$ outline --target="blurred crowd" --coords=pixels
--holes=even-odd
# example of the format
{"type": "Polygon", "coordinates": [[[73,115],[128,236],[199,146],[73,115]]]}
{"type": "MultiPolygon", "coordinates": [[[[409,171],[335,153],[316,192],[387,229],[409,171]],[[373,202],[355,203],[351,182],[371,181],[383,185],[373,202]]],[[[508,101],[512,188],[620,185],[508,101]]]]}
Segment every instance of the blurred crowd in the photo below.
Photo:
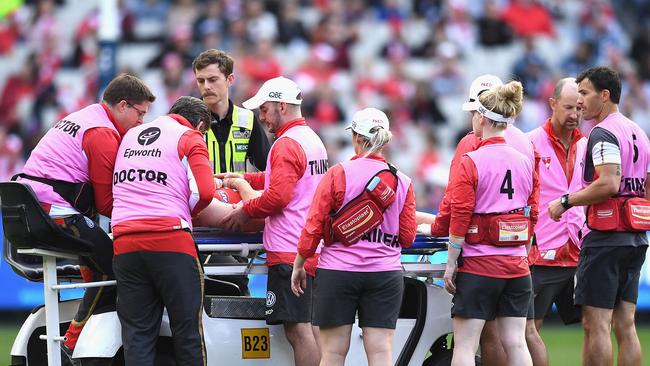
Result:
{"type": "MultiPolygon", "coordinates": [[[[309,124],[321,134],[334,163],[352,156],[343,127],[353,112],[367,106],[379,107],[388,114],[395,139],[388,156],[399,168],[415,178],[418,208],[435,210],[447,180],[449,160],[457,141],[470,129],[469,116],[459,109],[473,77],[490,71],[506,80],[514,78],[523,81],[526,97],[523,114],[517,122],[525,132],[543,123],[550,113],[546,102],[557,79],[575,75],[584,68],[599,64],[609,65],[621,73],[624,84],[621,111],[650,132],[650,5],[647,1],[597,0],[171,0],[119,0],[121,34],[119,71],[133,73],[143,78],[158,97],[147,116],[149,120],[165,112],[179,95],[198,95],[190,62],[201,51],[213,47],[228,51],[235,59],[235,80],[230,96],[237,105],[253,94],[264,80],[281,75],[295,79],[303,91],[303,110],[309,124]]],[[[80,4],[94,3],[86,0],[3,0],[0,6],[0,57],[17,60],[15,69],[0,78],[0,179],[4,180],[20,169],[22,161],[45,131],[62,116],[98,100],[98,9],[86,6],[80,15],[80,4]]]]}

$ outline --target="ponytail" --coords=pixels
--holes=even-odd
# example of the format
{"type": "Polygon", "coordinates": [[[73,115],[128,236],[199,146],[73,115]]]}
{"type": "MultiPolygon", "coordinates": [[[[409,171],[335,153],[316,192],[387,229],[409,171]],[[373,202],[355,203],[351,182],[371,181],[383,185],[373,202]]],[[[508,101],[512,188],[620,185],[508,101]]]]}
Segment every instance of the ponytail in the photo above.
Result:
{"type": "Polygon", "coordinates": [[[392,138],[392,134],[391,132],[380,127],[376,127],[370,132],[374,134],[369,138],[363,135],[360,135],[363,141],[362,145],[363,155],[365,157],[372,154],[379,154],[382,150],[384,146],[390,142],[392,138]]]}

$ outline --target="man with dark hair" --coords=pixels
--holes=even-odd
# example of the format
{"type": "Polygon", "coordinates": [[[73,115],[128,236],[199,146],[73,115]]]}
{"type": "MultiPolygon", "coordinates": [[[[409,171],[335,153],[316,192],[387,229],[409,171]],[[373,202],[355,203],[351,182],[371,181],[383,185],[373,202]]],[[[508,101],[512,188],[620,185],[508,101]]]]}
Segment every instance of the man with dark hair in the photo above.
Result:
{"type": "Polygon", "coordinates": [[[544,343],[539,334],[545,317],[554,302],[565,325],[581,321],[579,309],[573,304],[574,280],[580,249],[581,237],[581,229],[585,220],[584,208],[574,208],[568,211],[559,222],[552,221],[544,207],[558,196],[567,192],[575,192],[582,188],[583,161],[587,142],[578,129],[582,111],[578,107],[578,87],[573,78],[563,78],[557,82],[549,102],[552,114],[543,125],[527,134],[528,138],[535,146],[540,156],[539,170],[540,184],[540,202],[539,221],[535,227],[536,245],[531,247],[528,258],[532,278],[534,298],[531,302],[526,327],[526,339],[534,366],[548,365],[548,357],[544,343]]]}
{"type": "Polygon", "coordinates": [[[582,319],[585,335],[583,350],[583,365],[612,365],[612,347],[610,333],[612,326],[618,343],[618,365],[641,365],[641,349],[634,322],[640,273],[648,244],[646,233],[647,227],[639,224],[638,212],[648,211],[648,174],[650,159],[650,143],[647,136],[638,125],[621,114],[618,109],[621,90],[620,78],[616,72],[606,67],[595,67],[586,70],[577,77],[579,97],[577,106],[582,109],[584,118],[595,120],[597,124],[590,133],[587,145],[583,178],[589,185],[580,191],[568,193],[549,203],[549,216],[556,221],[572,206],[587,206],[587,224],[592,231],[584,237],[576,274],[575,303],[582,306],[582,319]]]}
{"type": "MultiPolygon", "coordinates": [[[[85,282],[113,279],[112,264],[113,248],[111,239],[93,221],[97,213],[110,217],[113,209],[112,178],[116,155],[122,137],[129,129],[143,123],[143,118],[155,97],[144,83],[136,77],[123,74],[112,80],[105,90],[102,102],[88,106],[63,118],[53,126],[37,144],[19,177],[22,182],[30,185],[44,210],[63,228],[93,243],[96,250],[91,258],[81,258],[80,267],[81,274],[85,282]],[[92,190],[84,189],[85,196],[73,197],[63,192],[70,192],[84,184],[91,186],[92,190]]],[[[87,288],[80,306],[67,331],[62,346],[67,357],[71,355],[83,326],[93,311],[113,306],[115,298],[114,286],[87,288]]]]}
{"type": "Polygon", "coordinates": [[[190,122],[190,124],[202,133],[207,130],[211,116],[206,104],[202,100],[188,96],[184,96],[177,99],[175,103],[171,107],[168,114],[177,114],[182,116],[190,122]]]}
{"type": "MultiPolygon", "coordinates": [[[[234,62],[231,56],[223,51],[215,49],[209,49],[198,55],[192,64],[200,94],[211,112],[212,120],[204,136],[209,152],[209,157],[214,173],[237,173],[242,174],[247,171],[247,162],[252,163],[260,172],[265,170],[270,147],[270,143],[257,118],[252,111],[235,105],[229,98],[228,88],[234,83],[234,62]]],[[[244,295],[249,295],[248,282],[247,276],[215,276],[215,278],[232,282],[238,286],[244,295]]],[[[210,263],[224,262],[228,263],[247,262],[246,258],[235,256],[209,256],[210,263]]]]}
{"type": "Polygon", "coordinates": [[[301,111],[302,93],[295,82],[282,76],[266,81],[252,98],[244,102],[245,107],[260,110],[260,118],[271,133],[275,134],[276,140],[269,155],[267,169],[263,172],[240,175],[229,173],[231,177],[244,178],[256,189],[264,189],[261,196],[241,203],[225,218],[223,224],[226,229],[237,230],[252,219],[265,218],[263,242],[267,254],[268,278],[267,285],[266,324],[283,324],[286,337],[294,351],[295,366],[319,365],[320,355],[317,339],[318,329],[311,324],[312,304],[312,282],[318,260],[318,254],[308,259],[305,266],[308,277],[304,295],[297,299],[290,289],[292,268],[297,252],[297,245],[301,230],[305,225],[307,214],[318,184],[322,179],[328,168],[327,152],[321,140],[306,123],[301,111]]]}
{"type": "Polygon", "coordinates": [[[159,332],[164,308],[167,309],[172,334],[176,364],[191,365],[206,365],[206,354],[201,325],[203,310],[203,272],[191,233],[192,219],[212,201],[215,185],[209,163],[207,150],[200,131],[211,120],[206,104],[195,97],[181,97],[172,106],[169,114],[144,125],[134,128],[125,135],[118,152],[113,178],[113,189],[115,200],[112,221],[115,254],[114,265],[118,296],[117,312],[121,324],[125,363],[129,365],[154,365],[156,352],[155,347],[159,332]],[[190,178],[196,181],[199,200],[192,207],[190,199],[190,178]]]}
{"type": "Polygon", "coordinates": [[[246,162],[250,161],[258,170],[263,171],[266,167],[266,161],[270,147],[270,143],[259,122],[252,111],[235,105],[229,98],[228,88],[234,83],[234,62],[230,55],[220,50],[210,49],[199,54],[192,64],[193,69],[201,96],[207,105],[212,115],[211,123],[205,137],[214,173],[246,173],[246,162]]]}
{"type": "Polygon", "coordinates": [[[119,103],[120,101],[125,100],[138,104],[146,100],[151,103],[155,100],[155,96],[151,93],[148,87],[138,78],[132,75],[126,74],[122,74],[110,82],[103,94],[103,100],[107,105],[112,106],[119,103]]]}

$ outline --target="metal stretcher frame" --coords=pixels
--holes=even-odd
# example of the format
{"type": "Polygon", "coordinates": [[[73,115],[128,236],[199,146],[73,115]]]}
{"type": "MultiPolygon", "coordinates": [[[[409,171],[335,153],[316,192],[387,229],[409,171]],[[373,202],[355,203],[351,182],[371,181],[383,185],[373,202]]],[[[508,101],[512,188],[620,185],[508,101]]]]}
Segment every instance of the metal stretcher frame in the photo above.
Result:
{"type": "MultiPolygon", "coordinates": [[[[218,253],[231,255],[248,256],[253,253],[256,257],[264,252],[262,241],[262,233],[229,233],[209,228],[195,228],[193,232],[194,240],[200,253],[205,254],[211,254],[218,253]]],[[[429,262],[427,256],[446,249],[447,237],[433,237],[418,235],[411,248],[402,248],[402,254],[419,255],[419,261],[402,261],[402,267],[406,275],[419,276],[434,278],[442,278],[445,268],[445,264],[433,264],[429,262]]],[[[267,274],[266,264],[250,260],[249,263],[233,264],[204,264],[205,275],[234,275],[267,274]]]]}

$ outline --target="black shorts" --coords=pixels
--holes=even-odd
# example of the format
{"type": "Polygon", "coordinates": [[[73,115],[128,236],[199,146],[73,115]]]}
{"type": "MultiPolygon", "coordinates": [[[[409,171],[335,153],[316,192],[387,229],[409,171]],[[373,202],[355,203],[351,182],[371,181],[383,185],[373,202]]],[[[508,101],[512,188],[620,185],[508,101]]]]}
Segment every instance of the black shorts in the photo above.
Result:
{"type": "Polygon", "coordinates": [[[618,246],[616,247],[583,247],[580,254],[578,266],[576,273],[577,283],[575,290],[575,304],[604,308],[613,309],[618,302],[622,300],[637,304],[640,271],[645,259],[647,246],[634,247],[628,246],[618,246]]]}
{"type": "Polygon", "coordinates": [[[553,303],[555,303],[559,314],[565,324],[570,324],[580,322],[581,316],[580,307],[574,305],[574,279],[576,267],[531,266],[531,274],[533,286],[533,301],[530,308],[535,310],[533,312],[529,311],[528,319],[535,319],[542,320],[548,313],[551,309],[553,303]]]}
{"type": "Polygon", "coordinates": [[[317,269],[314,285],[314,305],[313,324],[320,326],[337,326],[355,323],[355,317],[358,311],[359,327],[367,327],[395,329],[401,305],[404,287],[402,270],[377,272],[353,272],[322,269],[317,269]]]}
{"type": "Polygon", "coordinates": [[[270,325],[289,323],[307,323],[311,322],[312,303],[312,293],[313,277],[307,275],[307,286],[302,295],[298,298],[291,290],[291,276],[293,269],[292,265],[283,264],[268,267],[267,293],[266,300],[266,323],[270,325]]]}
{"type": "MultiPolygon", "coordinates": [[[[107,276],[107,279],[114,279],[113,268],[113,240],[96,224],[89,218],[80,214],[76,214],[64,218],[65,225],[60,225],[62,229],[70,234],[92,242],[94,246],[92,257],[80,257],[80,264],[87,266],[93,271],[107,276]]],[[[114,287],[115,286],[109,286],[105,288],[114,287]]],[[[95,280],[101,280],[100,277],[95,280]]]]}
{"type": "Polygon", "coordinates": [[[493,320],[497,317],[526,317],[531,298],[532,288],[530,275],[514,278],[496,278],[460,272],[456,277],[456,290],[452,302],[451,315],[471,319],[493,320]]]}

